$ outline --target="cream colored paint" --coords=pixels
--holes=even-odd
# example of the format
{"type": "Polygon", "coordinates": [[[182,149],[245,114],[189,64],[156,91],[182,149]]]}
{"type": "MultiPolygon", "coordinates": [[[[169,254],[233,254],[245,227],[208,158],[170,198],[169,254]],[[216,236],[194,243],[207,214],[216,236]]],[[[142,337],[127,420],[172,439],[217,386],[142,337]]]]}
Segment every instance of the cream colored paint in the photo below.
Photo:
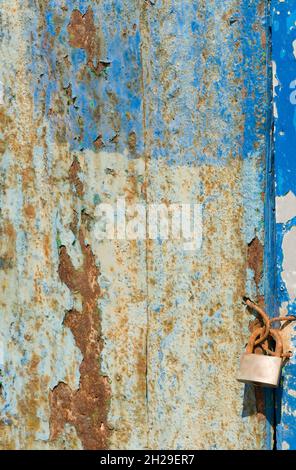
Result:
{"type": "MultiPolygon", "coordinates": [[[[283,238],[282,247],[283,251],[282,278],[286,286],[291,301],[295,300],[296,296],[296,227],[293,227],[285,233],[283,238]]],[[[290,190],[285,196],[276,197],[276,222],[282,224],[286,224],[296,216],[296,195],[290,190]]]]}
{"type": "Polygon", "coordinates": [[[98,239],[96,231],[98,218],[97,207],[94,203],[95,196],[99,194],[101,203],[111,204],[115,209],[118,199],[124,198],[127,206],[139,203],[146,205],[142,189],[145,167],[145,161],[141,158],[134,160],[129,158],[128,152],[116,153],[86,151],[80,159],[81,169],[84,176],[84,206],[86,211],[93,219],[88,240],[100,271],[98,282],[102,290],[102,294],[98,302],[102,325],[102,335],[104,344],[101,363],[102,373],[109,377],[111,392],[111,399],[108,420],[113,430],[109,447],[116,449],[134,449],[147,448],[147,413],[145,373],[146,365],[147,305],[146,262],[146,244],[144,240],[138,241],[98,239]]]}
{"type": "MultiPolygon", "coordinates": [[[[241,304],[241,292],[245,292],[244,278],[245,260],[241,251],[243,218],[253,210],[246,201],[244,209],[239,199],[242,190],[239,181],[243,181],[244,165],[239,161],[232,161],[229,167],[212,167],[205,165],[194,167],[169,166],[160,160],[149,162],[149,176],[148,201],[162,200],[176,202],[181,199],[190,202],[201,202],[204,206],[203,241],[202,250],[185,253],[179,241],[168,244],[151,243],[148,258],[149,337],[148,390],[149,443],[151,448],[171,448],[208,449],[215,446],[219,448],[256,448],[258,436],[264,436],[265,421],[258,422],[255,415],[242,417],[244,387],[236,381],[238,360],[248,336],[248,315],[244,313],[241,304]],[[226,439],[224,433],[216,430],[231,429],[231,435],[226,439]],[[242,339],[239,343],[234,339],[236,335],[242,339]]],[[[253,230],[256,225],[252,218],[253,230]]]]}
{"type": "MultiPolygon", "coordinates": [[[[276,73],[276,65],[275,61],[272,61],[272,65],[273,83],[273,97],[277,96],[276,95],[276,88],[279,84],[276,73]]],[[[273,102],[273,114],[276,119],[278,117],[278,113],[276,103],[274,99],[273,102]]]]}
{"type": "Polygon", "coordinates": [[[292,43],[293,51],[293,53],[296,60],[296,40],[295,39],[292,43]]]}
{"type": "Polygon", "coordinates": [[[290,231],[285,234],[284,237],[282,246],[283,252],[283,263],[282,265],[283,269],[282,274],[282,278],[285,283],[291,301],[294,301],[296,298],[296,227],[292,227],[290,231]]]}
{"type": "MultiPolygon", "coordinates": [[[[115,153],[86,151],[79,158],[84,185],[83,204],[92,221],[87,241],[91,246],[101,273],[98,280],[103,293],[98,302],[101,317],[104,346],[102,353],[102,372],[110,379],[111,397],[108,421],[113,430],[110,443],[111,448],[205,448],[210,446],[211,423],[227,426],[230,419],[233,436],[238,436],[226,445],[256,449],[255,439],[264,434],[265,423],[258,424],[256,416],[241,418],[243,387],[235,380],[238,358],[242,350],[241,342],[229,338],[226,332],[236,324],[234,320],[241,312],[240,301],[235,300],[235,312],[225,311],[213,322],[209,320],[209,309],[219,310],[219,304],[227,302],[222,286],[236,286],[238,274],[245,271],[244,259],[238,250],[242,241],[238,232],[233,229],[235,223],[242,225],[242,207],[235,204],[242,189],[237,183],[244,173],[243,165],[238,161],[228,168],[169,166],[164,162],[149,162],[148,203],[157,203],[163,199],[168,203],[203,203],[205,216],[205,235],[203,249],[185,252],[183,240],[170,240],[161,244],[151,241],[98,240],[96,236],[97,211],[93,201],[96,194],[100,194],[102,203],[116,204],[118,198],[124,198],[131,204],[147,204],[141,186],[147,177],[144,159],[130,160],[128,153],[115,153]],[[210,410],[205,403],[209,394],[215,393],[221,396],[225,393],[225,380],[228,385],[228,399],[212,410],[210,420],[206,417],[210,410]],[[209,290],[212,301],[205,309],[200,300],[200,292],[209,290]],[[222,334],[227,338],[227,346],[219,345],[216,337],[222,334]],[[224,251],[218,242],[223,233],[224,251]],[[136,182],[131,191],[130,177],[136,182]],[[195,279],[196,272],[200,272],[201,280],[195,279]],[[205,354],[208,359],[200,361],[201,354],[205,354]],[[216,278],[216,286],[212,286],[212,276],[216,278]],[[209,346],[211,336],[216,346],[209,346]],[[221,181],[225,189],[221,196],[221,181]],[[218,380],[216,372],[217,366],[220,372],[218,380]],[[212,275],[208,276],[208,269],[212,269],[212,275]],[[147,360],[147,377],[144,369],[147,360]]],[[[237,326],[238,336],[244,335],[246,341],[248,333],[246,318],[241,317],[237,326]]],[[[215,438],[216,445],[223,447],[223,434],[218,433],[215,438]]],[[[235,287],[230,295],[236,296],[235,287]]]]}
{"type": "Polygon", "coordinates": [[[280,196],[276,197],[276,222],[285,224],[294,217],[296,216],[296,198],[295,194],[291,191],[290,191],[284,196],[280,196]]]}

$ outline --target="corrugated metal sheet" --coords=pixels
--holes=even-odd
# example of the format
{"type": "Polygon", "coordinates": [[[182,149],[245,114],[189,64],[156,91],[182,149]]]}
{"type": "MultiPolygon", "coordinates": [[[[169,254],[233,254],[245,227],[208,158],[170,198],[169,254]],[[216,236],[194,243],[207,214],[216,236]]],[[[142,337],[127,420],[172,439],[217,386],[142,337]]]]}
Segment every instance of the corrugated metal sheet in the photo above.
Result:
{"type": "Polygon", "coordinates": [[[2,0],[1,5],[1,125],[1,307],[0,326],[4,355],[0,434],[1,448],[192,448],[254,449],[265,448],[267,426],[262,414],[262,397],[235,381],[238,358],[248,335],[249,316],[241,302],[244,294],[264,303],[262,273],[264,230],[263,217],[264,207],[266,132],[268,103],[266,53],[266,2],[257,0],[157,1],[115,0],[109,1],[59,0],[2,0]],[[100,202],[116,203],[119,197],[131,203],[201,203],[203,207],[203,243],[200,251],[185,252],[180,241],[98,240],[96,236],[97,207],[100,202]]]}

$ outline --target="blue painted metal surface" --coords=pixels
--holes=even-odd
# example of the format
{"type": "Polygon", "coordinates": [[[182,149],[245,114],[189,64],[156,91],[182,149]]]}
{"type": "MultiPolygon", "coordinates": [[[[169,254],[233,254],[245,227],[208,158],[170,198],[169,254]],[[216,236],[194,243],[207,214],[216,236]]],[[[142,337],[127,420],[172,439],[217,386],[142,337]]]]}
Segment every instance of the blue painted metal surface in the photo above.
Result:
{"type": "Polygon", "coordinates": [[[243,342],[247,340],[249,315],[242,307],[244,294],[263,302],[262,254],[264,242],[264,211],[266,132],[268,122],[266,0],[169,0],[161,1],[115,0],[97,1],[75,0],[1,0],[3,33],[1,37],[1,161],[1,259],[0,280],[2,289],[0,327],[4,346],[3,385],[0,396],[0,445],[4,448],[173,448],[252,449],[265,448],[269,426],[263,418],[262,396],[255,397],[253,388],[244,389],[235,379],[243,342]],[[199,203],[203,205],[203,243],[200,251],[184,252],[182,241],[142,240],[97,240],[98,203],[114,203],[123,196],[130,203],[199,203]]]}
{"type": "MultiPolygon", "coordinates": [[[[296,143],[296,71],[296,6],[294,0],[274,0],[271,2],[272,8],[272,44],[274,99],[274,141],[275,175],[276,217],[276,264],[277,268],[276,287],[276,297],[278,309],[283,314],[296,315],[296,199],[296,159],[295,155],[296,143]]],[[[296,449],[296,353],[283,370],[282,388],[278,394],[277,407],[277,449],[296,449]]],[[[287,348],[291,340],[290,349],[295,347],[295,335],[292,329],[287,330],[287,348]]]]}
{"type": "MultiPolygon", "coordinates": [[[[266,50],[267,74],[267,97],[268,105],[266,109],[267,116],[266,119],[266,160],[265,183],[265,201],[264,220],[265,228],[264,251],[264,284],[265,306],[270,317],[274,317],[277,312],[276,293],[276,264],[275,260],[276,256],[275,235],[275,184],[274,161],[273,111],[273,86],[272,63],[272,38],[271,31],[272,31],[271,6],[269,0],[265,5],[266,17],[266,24],[267,46],[266,50]]],[[[265,405],[265,412],[269,425],[267,430],[266,449],[273,449],[275,444],[275,395],[273,390],[264,389],[265,405]]]]}
{"type": "Polygon", "coordinates": [[[228,336],[232,326],[241,339],[247,337],[249,316],[243,314],[241,305],[242,291],[251,297],[262,301],[263,287],[261,274],[260,248],[252,261],[248,262],[247,253],[255,245],[263,247],[264,239],[263,204],[262,194],[265,189],[266,124],[268,103],[266,76],[266,2],[244,1],[177,2],[157,2],[155,7],[148,10],[149,43],[147,77],[145,81],[147,109],[146,129],[153,129],[146,146],[153,160],[148,162],[149,184],[148,196],[157,200],[177,200],[183,192],[190,201],[196,199],[204,202],[204,241],[202,251],[185,257],[177,247],[154,247],[148,258],[149,276],[158,289],[148,286],[154,301],[150,308],[149,323],[149,363],[148,367],[150,435],[151,443],[166,448],[174,441],[177,448],[194,445],[205,448],[265,448],[266,426],[264,420],[253,424],[248,437],[236,434],[249,428],[252,419],[257,419],[256,405],[252,398],[255,390],[233,385],[238,361],[233,359],[242,352],[228,336]],[[219,403],[214,408],[208,396],[208,391],[213,390],[212,398],[224,396],[223,387],[228,397],[226,402],[239,400],[245,407],[236,411],[242,423],[235,419],[230,427],[219,403]],[[227,429],[228,435],[220,439],[215,432],[219,428],[227,429]],[[188,301],[188,289],[197,308],[194,314],[188,301]],[[182,185],[176,192],[177,181],[183,179],[182,185]],[[180,428],[172,423],[189,423],[180,428]],[[190,356],[190,366],[182,367],[190,356]],[[188,422],[186,415],[189,409],[191,416],[188,422]],[[242,321],[243,327],[236,325],[236,321],[242,321]]]}

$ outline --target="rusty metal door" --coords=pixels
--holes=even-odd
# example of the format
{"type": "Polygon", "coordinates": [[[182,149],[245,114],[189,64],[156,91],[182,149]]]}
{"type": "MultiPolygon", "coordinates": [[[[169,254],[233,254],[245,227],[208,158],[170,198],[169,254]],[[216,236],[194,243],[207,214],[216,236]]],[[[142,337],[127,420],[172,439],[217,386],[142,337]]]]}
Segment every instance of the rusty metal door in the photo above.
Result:
{"type": "Polygon", "coordinates": [[[245,294],[262,304],[270,285],[263,275],[264,241],[268,253],[270,231],[264,222],[265,200],[269,194],[270,84],[268,68],[269,46],[269,18],[266,0],[1,0],[0,175],[1,180],[0,243],[0,328],[2,355],[0,444],[2,449],[263,449],[271,446],[272,428],[265,416],[271,400],[251,387],[245,388],[235,380],[239,356],[247,339],[250,316],[241,302],[245,294]],[[199,204],[202,209],[202,246],[185,251],[183,240],[151,238],[129,239],[124,235],[113,239],[98,238],[100,204],[117,204],[119,200],[148,207],[152,205],[199,204]]]}

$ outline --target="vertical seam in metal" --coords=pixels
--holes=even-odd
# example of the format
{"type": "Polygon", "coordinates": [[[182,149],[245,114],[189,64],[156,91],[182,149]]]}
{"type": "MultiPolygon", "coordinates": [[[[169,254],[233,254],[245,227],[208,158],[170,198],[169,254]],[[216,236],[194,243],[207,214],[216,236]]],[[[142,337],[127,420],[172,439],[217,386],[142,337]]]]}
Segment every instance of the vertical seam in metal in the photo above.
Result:
{"type": "MultiPolygon", "coordinates": [[[[148,380],[149,366],[149,267],[148,254],[149,246],[148,241],[146,238],[145,247],[146,252],[145,255],[146,283],[146,327],[145,350],[146,369],[145,370],[145,386],[146,416],[147,423],[146,430],[146,439],[147,449],[149,449],[150,437],[149,439],[150,431],[149,408],[149,384],[148,380]]],[[[139,20],[141,40],[141,63],[142,71],[141,76],[142,80],[143,114],[143,141],[144,145],[145,175],[146,191],[145,195],[146,199],[146,204],[148,204],[148,169],[147,160],[148,156],[147,147],[147,105],[145,89],[145,61],[143,57],[143,44],[142,29],[145,16],[145,3],[143,3],[140,10],[140,16],[139,20]]],[[[148,215],[146,209],[146,235],[148,232],[148,215]]]]}
{"type": "MultiPolygon", "coordinates": [[[[274,165],[274,133],[272,71],[272,37],[271,0],[267,0],[265,5],[266,11],[266,32],[267,38],[266,45],[267,98],[268,102],[266,121],[266,153],[265,157],[266,161],[265,192],[265,212],[264,217],[265,221],[264,278],[264,291],[266,308],[271,318],[277,314],[276,309],[275,289],[276,273],[275,242],[275,195],[274,186],[275,182],[274,165]]],[[[265,399],[267,435],[267,439],[266,445],[268,449],[276,450],[276,399],[274,391],[265,389],[265,399]]]]}

